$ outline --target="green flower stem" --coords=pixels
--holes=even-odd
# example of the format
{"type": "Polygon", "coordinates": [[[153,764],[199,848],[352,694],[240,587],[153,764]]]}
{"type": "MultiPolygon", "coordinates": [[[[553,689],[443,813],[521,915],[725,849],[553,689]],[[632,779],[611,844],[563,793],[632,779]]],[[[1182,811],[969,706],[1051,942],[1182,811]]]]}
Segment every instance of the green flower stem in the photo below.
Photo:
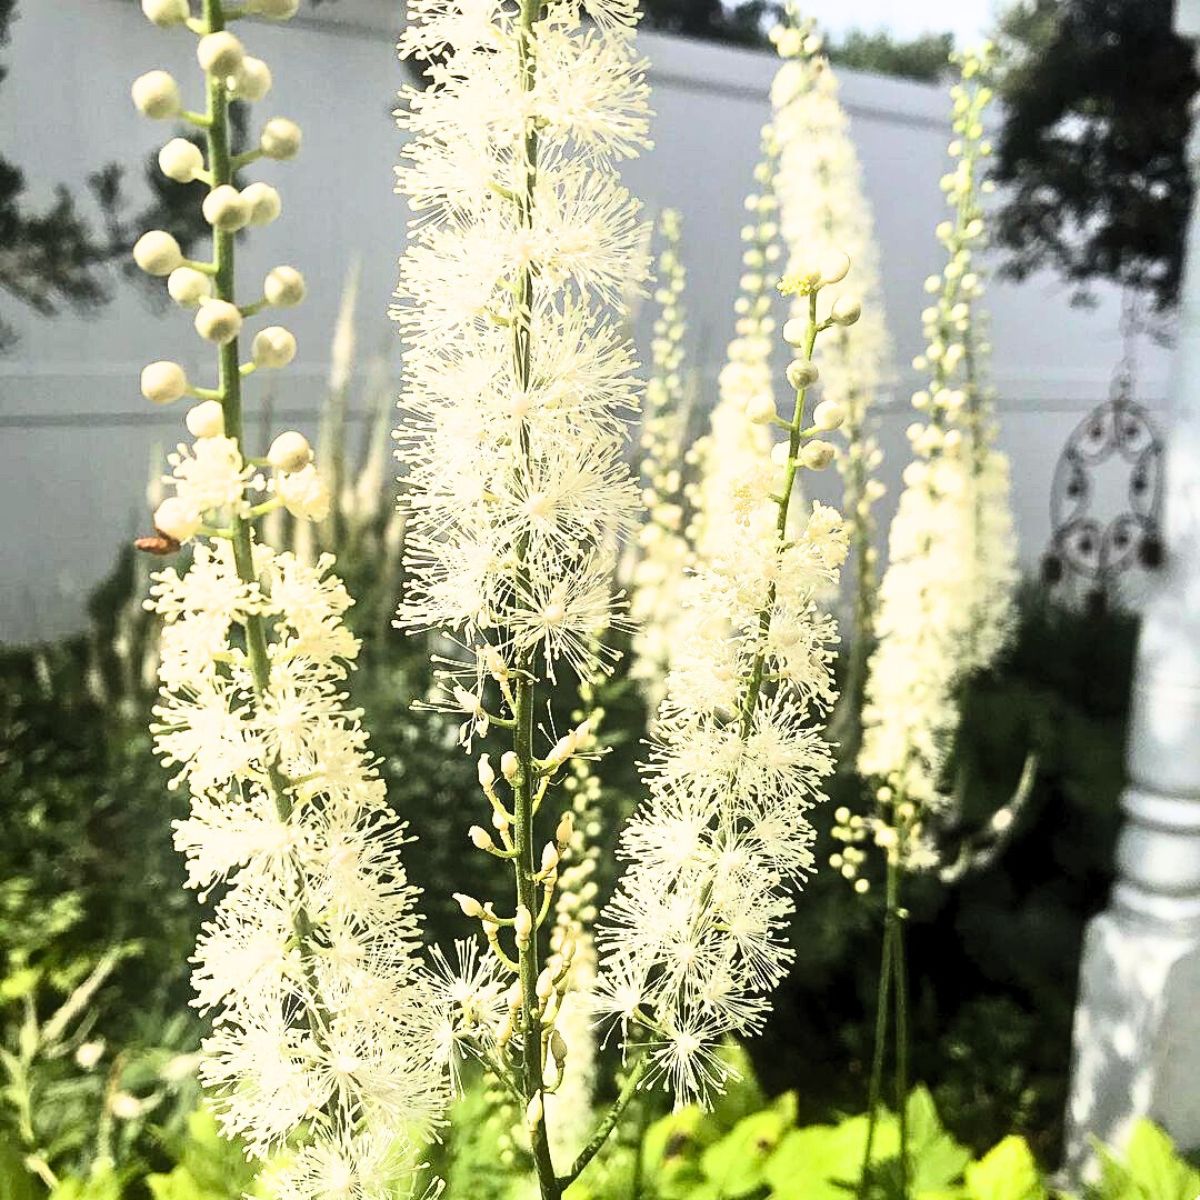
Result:
{"type": "Polygon", "coordinates": [[[649,1061],[648,1054],[642,1053],[631,1068],[617,1098],[598,1125],[591,1138],[578,1155],[568,1173],[557,1181],[560,1188],[564,1190],[575,1181],[596,1155],[614,1130],[625,1110],[636,1094],[647,1069],[649,1061]]]}
{"type": "MultiPolygon", "coordinates": [[[[541,1113],[528,1129],[541,1200],[559,1200],[561,1193],[552,1161],[545,1121],[541,1016],[536,986],[542,963],[540,927],[536,920],[527,940],[518,944],[518,969],[521,992],[521,1078],[526,1108],[536,1100],[541,1113]]],[[[534,751],[534,716],[537,697],[533,653],[519,664],[514,707],[513,750],[519,763],[514,783],[514,845],[518,853],[513,861],[517,903],[533,916],[538,913],[534,832],[534,792],[537,775],[534,751]]],[[[528,389],[532,375],[532,326],[534,302],[534,275],[528,264],[521,271],[515,290],[516,312],[512,325],[514,357],[518,387],[528,389]]],[[[526,123],[523,151],[525,175],[522,192],[514,198],[522,228],[532,229],[539,158],[539,134],[534,120],[526,123]]],[[[522,93],[532,93],[536,79],[534,26],[541,8],[540,0],[521,0],[518,34],[518,60],[522,93]]],[[[519,451],[527,462],[531,453],[528,428],[523,421],[519,433],[519,451]]],[[[525,545],[519,549],[520,571],[524,571],[525,545]]]]}

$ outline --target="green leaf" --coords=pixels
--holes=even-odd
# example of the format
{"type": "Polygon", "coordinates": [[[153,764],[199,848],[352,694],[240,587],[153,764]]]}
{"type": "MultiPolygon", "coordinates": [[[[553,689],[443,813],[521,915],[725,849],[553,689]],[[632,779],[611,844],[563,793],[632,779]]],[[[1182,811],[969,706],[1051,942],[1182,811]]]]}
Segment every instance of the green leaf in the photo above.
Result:
{"type": "Polygon", "coordinates": [[[1047,1192],[1032,1154],[1024,1138],[1009,1135],[978,1161],[967,1166],[965,1174],[968,1197],[972,1200],[1045,1200],[1047,1192]]]}
{"type": "Polygon", "coordinates": [[[958,1143],[942,1126],[932,1097],[927,1089],[922,1086],[912,1091],[906,1106],[909,1146],[909,1159],[912,1171],[912,1185],[916,1191],[943,1188],[959,1180],[971,1157],[970,1152],[958,1143]]]}
{"type": "Polygon", "coordinates": [[[1125,1150],[1124,1159],[1137,1200],[1196,1200],[1200,1192],[1200,1172],[1191,1167],[1178,1155],[1169,1136],[1151,1121],[1142,1119],[1134,1127],[1125,1150]]]}
{"type": "Polygon", "coordinates": [[[644,1169],[649,1177],[657,1181],[660,1192],[664,1183],[678,1174],[683,1167],[694,1167],[698,1178],[702,1178],[697,1164],[701,1151],[719,1138],[719,1131],[711,1117],[696,1107],[691,1106],[669,1114],[651,1124],[644,1137],[641,1150],[644,1169]]]}
{"type": "MultiPolygon", "coordinates": [[[[764,1166],[763,1174],[776,1200],[848,1200],[847,1184],[852,1188],[860,1178],[867,1133],[867,1117],[862,1115],[848,1119],[837,1126],[819,1125],[790,1131],[764,1166]]],[[[873,1160],[877,1162],[897,1156],[899,1147],[898,1123],[892,1114],[882,1112],[878,1119],[872,1153],[873,1160]]]]}
{"type": "Polygon", "coordinates": [[[773,1108],[743,1118],[725,1138],[705,1150],[701,1157],[701,1168],[706,1178],[716,1185],[720,1194],[732,1200],[739,1200],[762,1187],[765,1180],[763,1169],[765,1162],[774,1152],[791,1123],[787,1105],[780,1111],[773,1108]]]}
{"type": "Polygon", "coordinates": [[[36,1188],[32,1178],[24,1165],[24,1157],[18,1147],[0,1137],[0,1194],[7,1200],[36,1200],[42,1189],[36,1188]]]}

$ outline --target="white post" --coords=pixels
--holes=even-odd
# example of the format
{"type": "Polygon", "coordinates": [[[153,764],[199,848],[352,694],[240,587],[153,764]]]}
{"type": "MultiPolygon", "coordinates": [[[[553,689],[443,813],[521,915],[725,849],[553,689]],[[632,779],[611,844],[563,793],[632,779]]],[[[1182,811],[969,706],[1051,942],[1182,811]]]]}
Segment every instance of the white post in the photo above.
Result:
{"type": "MultiPolygon", "coordinates": [[[[1118,1145],[1133,1119],[1146,1115],[1162,1124],[1182,1148],[1200,1147],[1200,217],[1200,121],[1194,120],[1187,152],[1194,191],[1181,290],[1178,334],[1170,382],[1171,422],[1165,457],[1164,525],[1165,565],[1143,619],[1134,684],[1127,761],[1129,781],[1121,801],[1127,819],[1117,850],[1118,879],[1107,910],[1092,921],[1086,933],[1074,1032],[1073,1078],[1067,1122],[1067,1171],[1085,1173],[1091,1158],[1089,1137],[1118,1145]]],[[[1174,23],[1181,36],[1200,40],[1200,0],[1178,0],[1174,23]]]]}

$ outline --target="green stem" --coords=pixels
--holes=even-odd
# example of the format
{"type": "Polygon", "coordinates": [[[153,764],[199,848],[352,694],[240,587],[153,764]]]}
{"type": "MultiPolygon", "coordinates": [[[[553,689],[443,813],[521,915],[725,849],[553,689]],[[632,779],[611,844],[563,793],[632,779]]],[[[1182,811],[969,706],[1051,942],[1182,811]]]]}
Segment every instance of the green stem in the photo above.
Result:
{"type": "Polygon", "coordinates": [[[880,973],[878,982],[872,1068],[869,1086],[867,1134],[857,1196],[859,1200],[864,1200],[868,1193],[872,1156],[882,1094],[891,989],[891,973],[894,962],[892,947],[894,932],[891,920],[885,917],[880,973]]]}
{"type": "Polygon", "coordinates": [[[558,1180],[559,1187],[564,1190],[577,1179],[603,1146],[636,1093],[648,1066],[648,1055],[643,1053],[633,1065],[617,1098],[608,1110],[588,1142],[577,1156],[569,1172],[558,1180]]]}
{"type": "MultiPolygon", "coordinates": [[[[909,1034],[907,1004],[907,972],[905,952],[904,913],[898,908],[894,920],[893,954],[895,962],[893,973],[896,1015],[896,1052],[895,1095],[899,1124],[900,1156],[900,1200],[909,1200],[909,1145],[907,1111],[909,1064],[909,1034]]],[[[903,870],[897,866],[897,899],[903,870]]]]}

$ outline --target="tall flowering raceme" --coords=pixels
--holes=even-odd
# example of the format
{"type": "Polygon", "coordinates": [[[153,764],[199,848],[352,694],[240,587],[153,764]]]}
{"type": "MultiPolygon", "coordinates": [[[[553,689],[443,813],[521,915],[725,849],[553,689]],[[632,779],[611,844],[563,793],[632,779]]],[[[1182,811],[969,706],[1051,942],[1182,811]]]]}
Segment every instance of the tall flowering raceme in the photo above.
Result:
{"type": "MultiPolygon", "coordinates": [[[[789,253],[789,271],[819,255],[843,252],[854,262],[855,282],[864,301],[862,319],[823,338],[817,354],[823,397],[841,404],[846,418],[841,430],[846,442],[837,459],[843,482],[843,509],[850,527],[850,557],[853,569],[852,636],[841,707],[848,719],[837,723],[843,745],[855,740],[867,657],[871,646],[878,579],[872,508],[885,489],[875,476],[883,458],[874,433],[873,409],[890,372],[891,345],[878,275],[878,257],[871,211],[863,191],[860,165],[849,131],[849,119],[839,100],[837,79],[809,22],[793,22],[772,32],[772,39],[783,61],[772,85],[773,122],[779,145],[779,163],[775,181],[782,239],[789,253]]],[[[794,300],[792,316],[803,316],[803,298],[794,300]]]]}
{"type": "Polygon", "coordinates": [[[915,365],[930,371],[930,384],[912,397],[918,417],[908,430],[915,457],[904,472],[904,489],[890,533],[888,569],[881,588],[878,648],[872,658],[866,696],[864,741],[858,763],[861,775],[882,783],[887,827],[898,835],[897,852],[913,867],[931,866],[935,858],[926,819],[944,805],[945,766],[958,723],[956,688],[966,674],[992,663],[1011,631],[1016,573],[1007,458],[994,447],[995,423],[982,363],[986,347],[979,337],[983,284],[977,257],[986,237],[981,204],[981,163],[989,151],[981,117],[993,92],[982,80],[990,61],[989,51],[962,58],[963,82],[954,88],[954,169],[942,180],[953,215],[936,230],[949,255],[945,270],[925,283],[934,300],[922,315],[928,346],[915,365]]]}
{"type": "MultiPolygon", "coordinates": [[[[907,987],[903,927],[903,883],[908,871],[936,868],[940,860],[933,827],[954,810],[946,773],[959,723],[959,691],[967,675],[992,663],[1011,632],[1016,571],[1007,459],[994,447],[995,423],[983,375],[982,282],[978,257],[986,236],[980,199],[982,164],[989,151],[982,118],[992,93],[985,79],[993,53],[987,48],[960,58],[962,81],[953,88],[955,138],[948,147],[956,165],[941,181],[952,215],[937,228],[948,257],[942,273],[925,281],[933,300],[922,316],[928,346],[913,366],[930,371],[930,385],[912,396],[918,418],[907,430],[915,456],[904,472],[904,488],[889,536],[889,564],[881,584],[877,647],[870,661],[858,771],[875,791],[875,813],[866,819],[841,811],[836,834],[849,844],[841,857],[844,874],[853,875],[863,854],[855,844],[871,838],[887,860],[886,906],[869,1106],[870,1116],[859,1196],[869,1195],[874,1134],[881,1095],[890,1008],[895,1003],[896,1095],[907,1095],[907,987]]],[[[901,1190],[905,1193],[909,1168],[906,1126],[901,1114],[901,1190]]],[[[1031,778],[1029,765],[1007,817],[1031,778]]]]}
{"type": "Polygon", "coordinates": [[[836,406],[824,401],[808,419],[805,402],[816,373],[811,361],[818,334],[857,318],[839,299],[827,305],[829,288],[847,275],[844,257],[826,276],[818,266],[786,280],[782,290],[806,296],[806,318],[786,325],[784,335],[797,353],[787,372],[795,397],[789,416],[773,418],[787,436],[730,485],[724,498],[731,535],[687,579],[676,651],[645,774],[650,794],[622,835],[622,851],[629,865],[600,925],[601,966],[597,1006],[623,1030],[627,1054],[636,1054],[630,1080],[663,1078],[678,1104],[706,1100],[723,1086],[728,1071],[718,1053],[723,1037],[755,1031],[766,1016],[769,994],[786,972],[791,955],[785,936],[797,889],[813,865],[813,830],[807,815],[832,767],[831,749],[820,730],[835,695],[831,671],[835,626],[815,598],[834,585],[846,552],[846,530],[838,513],[817,503],[803,521],[790,511],[800,470],[827,467],[835,451],[815,434],[837,424],[836,406]]]}
{"type": "Polygon", "coordinates": [[[488,948],[481,956],[478,940],[463,946],[465,972],[452,973],[449,990],[460,999],[446,1040],[451,1052],[479,1056],[522,1099],[541,1195],[556,1198],[596,1150],[559,1176],[550,1155],[544,1096],[558,1088],[571,1050],[557,1021],[576,952],[570,936],[548,954],[544,927],[552,916],[561,854],[572,838],[573,819],[556,804],[556,777],[589,740],[586,726],[556,739],[539,728],[541,699],[564,666],[582,677],[607,663],[593,632],[623,618],[611,582],[615,553],[603,531],[630,527],[639,493],[622,459],[624,416],[638,404],[633,355],[613,311],[630,284],[647,273],[639,207],[620,184],[615,165],[645,144],[647,90],[632,41],[637,8],[627,0],[549,4],[421,0],[411,5],[401,52],[428,61],[428,87],[404,92],[400,122],[410,135],[397,177],[414,215],[401,270],[395,314],[405,341],[405,386],[398,440],[410,513],[406,557],[409,578],[398,616],[401,628],[442,630],[456,647],[444,660],[439,704],[462,715],[464,744],[494,732],[509,744],[496,767],[485,753],[478,774],[495,833],[476,826],[469,833],[478,849],[512,862],[515,898],[503,907],[462,894],[459,905],[479,923],[488,948]],[[544,842],[535,827],[540,816],[554,834],[544,842]]]}
{"type": "MultiPolygon", "coordinates": [[[[169,494],[155,511],[156,535],[141,546],[166,554],[192,542],[191,565],[155,574],[148,605],[163,618],[159,694],[152,730],[157,751],[191,799],[190,815],[174,828],[193,888],[222,894],[192,959],[196,1006],[212,1019],[199,1070],[219,1121],[255,1158],[273,1157],[265,1178],[270,1192],[283,1200],[390,1197],[398,1193],[443,1105],[443,1071],[435,1056],[434,1033],[440,1011],[421,970],[415,898],[401,859],[404,831],[390,813],[365,734],[342,689],[359,645],[341,620],[351,601],[326,555],[310,565],[258,541],[254,523],[281,506],[300,520],[321,519],[330,503],[306,439],[294,430],[278,435],[263,458],[244,450],[241,385],[257,370],[285,366],[296,353],[293,335],[278,325],[255,334],[250,361],[242,362],[238,341],[245,322],[263,309],[289,306],[303,299],[304,281],[290,266],[273,269],[252,303],[235,299],[235,232],[277,218],[281,197],[267,184],[234,185],[235,171],[261,158],[288,160],[300,149],[300,129],[281,117],[266,122],[257,148],[235,157],[230,148],[229,102],[261,99],[271,87],[271,73],[224,25],[236,13],[211,0],[194,16],[186,0],[142,0],[149,20],[194,36],[208,96],[203,112],[184,111],[177,82],[161,70],[140,77],[133,87],[134,102],[150,118],[180,118],[204,132],[205,150],[182,138],[166,144],[159,159],[168,178],[207,185],[203,211],[213,231],[212,260],[188,261],[165,231],[144,234],[133,253],[141,268],[165,279],[172,298],[195,314],[195,328],[218,355],[216,387],[194,385],[177,363],[155,362],[142,373],[143,393],[157,404],[195,397],[185,423],[194,439],[170,457],[169,494]]],[[[296,0],[257,0],[235,12],[285,20],[297,10],[296,0]]]]}
{"type": "Polygon", "coordinates": [[[631,616],[635,624],[631,676],[638,681],[652,706],[659,702],[674,640],[680,585],[691,556],[685,532],[683,471],[689,412],[688,382],[685,374],[687,321],[684,300],[686,273],[680,258],[680,216],[675,210],[664,210],[658,224],[664,243],[658,258],[655,301],[659,307],[652,338],[652,373],[648,384],[641,439],[642,499],[648,514],[638,534],[638,555],[632,574],[631,616]]]}

